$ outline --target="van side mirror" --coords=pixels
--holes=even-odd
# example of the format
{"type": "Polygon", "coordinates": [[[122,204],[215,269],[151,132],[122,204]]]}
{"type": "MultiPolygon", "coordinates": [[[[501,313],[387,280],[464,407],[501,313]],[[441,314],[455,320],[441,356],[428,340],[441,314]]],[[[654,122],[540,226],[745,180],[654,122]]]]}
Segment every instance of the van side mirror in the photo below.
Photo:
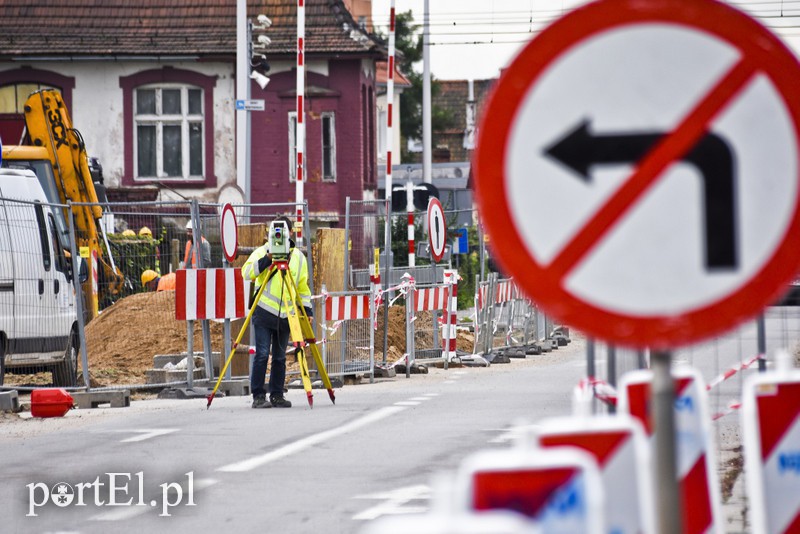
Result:
{"type": "Polygon", "coordinates": [[[74,258],[74,262],[77,262],[78,281],[82,284],[88,280],[88,268],[87,263],[83,257],[78,256],[77,258],[74,258]]]}

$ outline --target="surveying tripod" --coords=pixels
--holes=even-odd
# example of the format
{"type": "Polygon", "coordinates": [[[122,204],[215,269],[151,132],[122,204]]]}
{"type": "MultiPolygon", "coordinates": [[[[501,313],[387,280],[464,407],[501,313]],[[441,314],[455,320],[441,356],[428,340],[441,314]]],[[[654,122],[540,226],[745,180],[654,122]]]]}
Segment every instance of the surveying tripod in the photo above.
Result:
{"type": "Polygon", "coordinates": [[[335,395],[317,344],[309,318],[300,300],[296,284],[289,268],[288,257],[274,260],[265,281],[259,289],[243,325],[221,372],[215,387],[208,397],[207,409],[209,407],[229,366],[236,349],[250,321],[265,288],[273,277],[280,272],[281,279],[281,295],[282,307],[285,307],[290,330],[290,340],[295,348],[295,354],[300,370],[302,383],[307,396],[309,406],[313,409],[313,401],[312,388],[305,351],[309,347],[321,379],[328,392],[331,401],[335,404],[335,395]]]}

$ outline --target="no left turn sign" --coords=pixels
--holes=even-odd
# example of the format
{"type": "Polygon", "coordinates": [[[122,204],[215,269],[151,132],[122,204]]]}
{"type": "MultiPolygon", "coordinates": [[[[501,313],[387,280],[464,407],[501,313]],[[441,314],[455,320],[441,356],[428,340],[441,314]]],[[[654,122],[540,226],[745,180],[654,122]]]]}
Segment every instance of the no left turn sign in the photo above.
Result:
{"type": "Polygon", "coordinates": [[[756,21],[728,6],[709,0],[602,0],[572,12],[543,31],[521,51],[498,82],[487,105],[476,154],[476,187],[483,221],[493,239],[493,253],[529,296],[557,318],[601,339],[627,346],[668,348],[710,337],[759,312],[778,295],[800,267],[800,189],[797,184],[800,173],[800,66],[791,51],[756,21]]]}

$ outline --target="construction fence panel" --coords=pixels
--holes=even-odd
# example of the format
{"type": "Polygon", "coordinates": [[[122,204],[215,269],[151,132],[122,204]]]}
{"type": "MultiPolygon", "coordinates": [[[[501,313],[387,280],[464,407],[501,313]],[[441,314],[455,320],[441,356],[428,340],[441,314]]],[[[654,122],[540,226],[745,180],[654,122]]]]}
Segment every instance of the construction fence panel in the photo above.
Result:
{"type": "MultiPolygon", "coordinates": [[[[348,197],[346,203],[345,225],[346,239],[345,272],[348,273],[352,270],[362,271],[366,273],[366,283],[352,286],[361,289],[369,287],[369,265],[374,264],[374,250],[378,247],[383,255],[385,251],[385,234],[384,225],[385,201],[373,201],[353,200],[348,197]]],[[[352,284],[351,279],[345,282],[352,284]]]]}
{"type": "Polygon", "coordinates": [[[366,374],[374,375],[374,335],[375,301],[370,291],[352,291],[346,292],[324,293],[321,309],[322,353],[327,372],[331,376],[340,376],[366,374]]]}
{"type": "Polygon", "coordinates": [[[448,295],[448,289],[445,284],[430,286],[416,286],[413,299],[414,309],[411,314],[412,320],[412,330],[414,338],[414,360],[419,363],[430,363],[443,359],[441,327],[443,312],[447,307],[448,295]]]}

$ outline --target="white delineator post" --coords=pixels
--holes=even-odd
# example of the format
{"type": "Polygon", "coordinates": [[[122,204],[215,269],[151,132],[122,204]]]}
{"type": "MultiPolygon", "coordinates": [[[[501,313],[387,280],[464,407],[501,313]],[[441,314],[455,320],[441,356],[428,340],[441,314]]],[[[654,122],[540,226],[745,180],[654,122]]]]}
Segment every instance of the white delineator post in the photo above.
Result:
{"type": "Polygon", "coordinates": [[[406,192],[407,202],[406,206],[408,217],[408,249],[409,267],[415,267],[415,250],[414,227],[414,209],[413,192],[414,188],[413,184],[410,180],[406,186],[406,192]]]}
{"type": "Polygon", "coordinates": [[[446,363],[452,361],[456,355],[456,345],[457,305],[458,271],[452,270],[445,270],[444,277],[445,284],[448,288],[448,293],[447,302],[444,313],[443,334],[443,358],[446,363]]]}
{"type": "Polygon", "coordinates": [[[297,223],[295,235],[298,247],[303,245],[303,212],[304,190],[304,166],[305,132],[304,109],[305,76],[304,67],[305,13],[304,0],[297,0],[297,61],[296,96],[297,100],[296,149],[297,153],[296,168],[296,217],[297,223]]]}

